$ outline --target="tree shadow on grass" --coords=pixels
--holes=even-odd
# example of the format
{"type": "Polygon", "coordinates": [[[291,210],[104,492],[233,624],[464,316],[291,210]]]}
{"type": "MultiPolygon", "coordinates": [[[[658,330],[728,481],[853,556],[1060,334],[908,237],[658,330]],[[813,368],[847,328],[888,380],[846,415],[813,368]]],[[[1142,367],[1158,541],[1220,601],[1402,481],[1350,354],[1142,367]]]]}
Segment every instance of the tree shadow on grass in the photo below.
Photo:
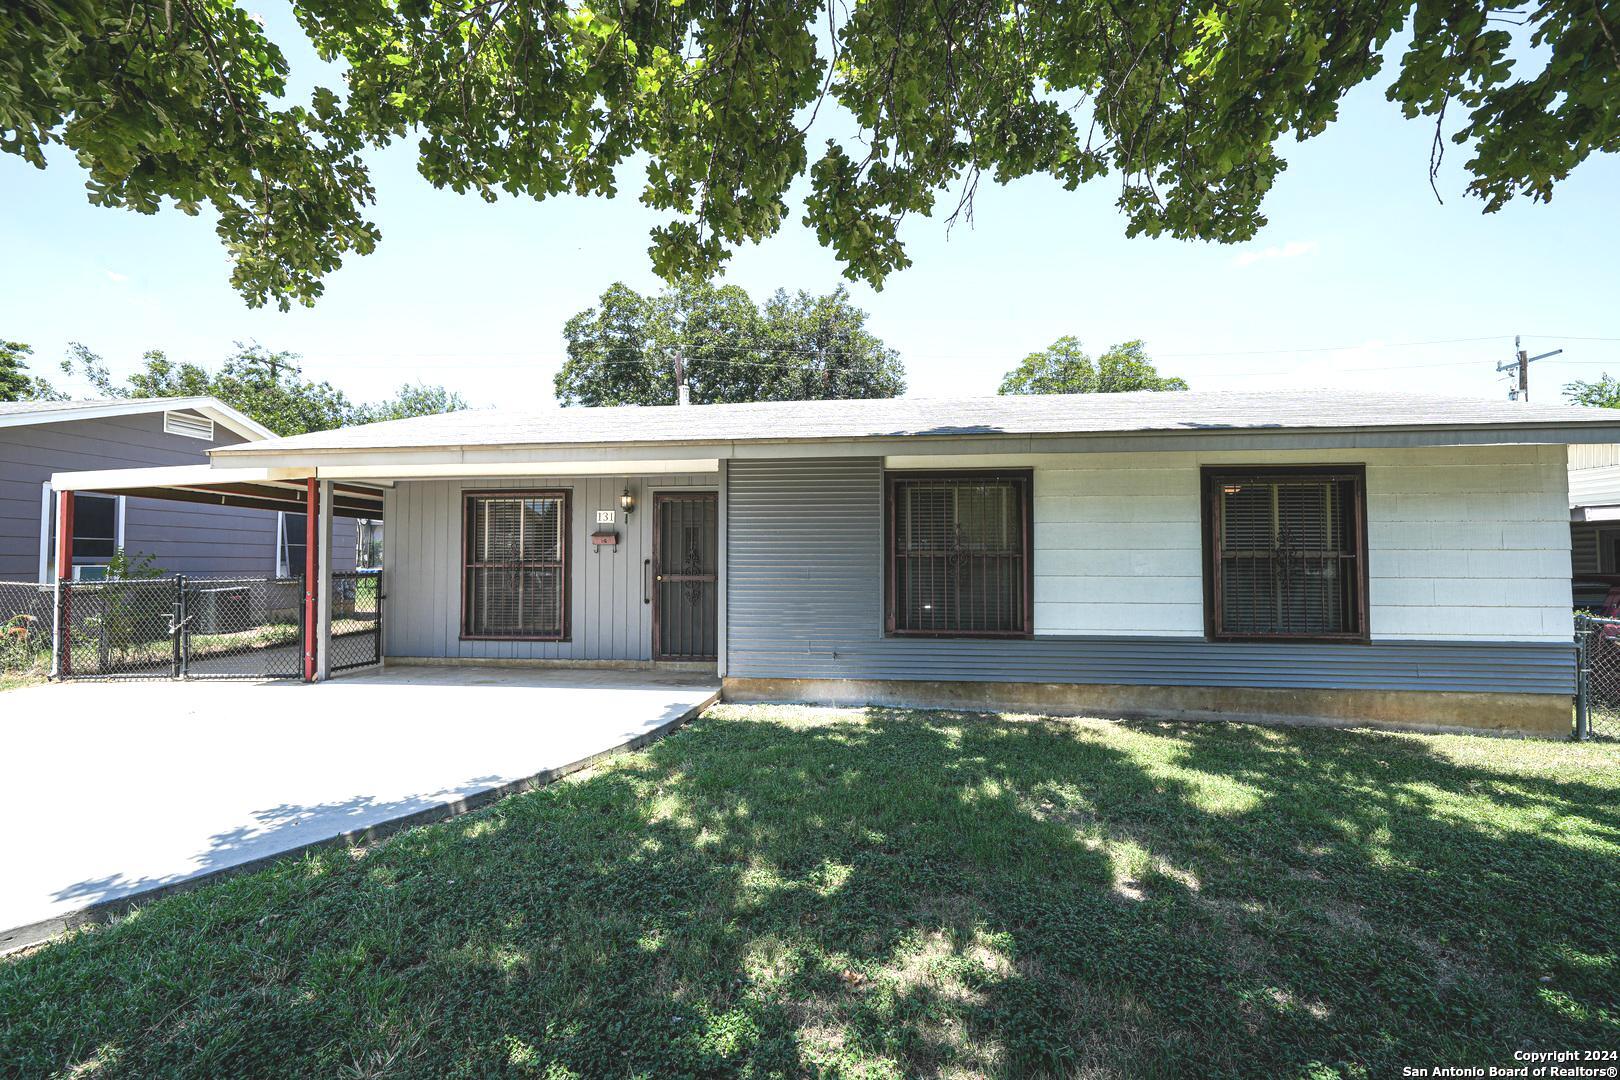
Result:
{"type": "Polygon", "coordinates": [[[446,824],[408,832],[360,856],[333,851],[153,906],[140,917],[0,967],[0,1057],[63,1070],[96,1058],[107,1075],[567,1075],[1167,1075],[1393,1069],[1411,1061],[1504,1062],[1526,1040],[1543,1048],[1614,1043],[1615,941],[1564,908],[1614,906],[1613,790],[1461,766],[1416,741],[1346,732],[1282,731],[1221,725],[1098,724],[939,713],[727,709],[605,770],[446,824]]]}

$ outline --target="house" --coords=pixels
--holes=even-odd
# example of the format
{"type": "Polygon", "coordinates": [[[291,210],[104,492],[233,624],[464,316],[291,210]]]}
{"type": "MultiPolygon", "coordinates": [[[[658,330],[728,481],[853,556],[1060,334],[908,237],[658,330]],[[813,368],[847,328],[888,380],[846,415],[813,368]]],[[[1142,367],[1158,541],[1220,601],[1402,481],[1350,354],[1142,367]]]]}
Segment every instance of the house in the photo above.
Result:
{"type": "Polygon", "coordinates": [[[1576,606],[1597,610],[1603,607],[1610,590],[1620,585],[1620,445],[1587,445],[1571,448],[1569,454],[1569,489],[1574,595],[1576,606]]]}
{"type": "Polygon", "coordinates": [[[679,665],[714,671],[729,698],[1005,707],[1115,715],[1267,716],[1552,734],[1569,732],[1572,673],[1567,447],[1620,441],[1620,412],[1569,406],[1364,393],[1263,391],[849,401],[462,412],[216,447],[206,468],[57,477],[71,490],[260,490],[308,488],[331,512],[350,513],[379,495],[386,511],[384,652],[390,662],[679,665]]]}
{"type": "MultiPolygon", "coordinates": [[[[54,472],[206,463],[208,451],[274,438],[267,428],[213,397],[64,401],[0,402],[0,582],[49,582],[53,575],[54,494],[50,479],[54,472]]],[[[167,574],[253,576],[297,574],[303,564],[304,531],[301,517],[261,509],[203,504],[180,509],[169,503],[111,493],[79,497],[75,516],[71,566],[74,579],[101,577],[115,550],[151,557],[153,567],[167,574]]],[[[338,549],[353,567],[353,524],[346,525],[338,549]]]]}

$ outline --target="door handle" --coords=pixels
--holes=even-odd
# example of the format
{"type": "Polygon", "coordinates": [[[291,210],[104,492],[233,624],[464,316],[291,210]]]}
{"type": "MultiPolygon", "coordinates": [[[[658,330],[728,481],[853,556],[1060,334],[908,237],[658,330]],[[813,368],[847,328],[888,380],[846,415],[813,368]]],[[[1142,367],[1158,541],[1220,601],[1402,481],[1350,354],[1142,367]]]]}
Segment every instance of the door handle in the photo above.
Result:
{"type": "Polygon", "coordinates": [[[643,595],[643,600],[644,604],[650,604],[651,600],[650,593],[650,575],[651,559],[644,559],[644,571],[643,582],[644,586],[643,595]]]}

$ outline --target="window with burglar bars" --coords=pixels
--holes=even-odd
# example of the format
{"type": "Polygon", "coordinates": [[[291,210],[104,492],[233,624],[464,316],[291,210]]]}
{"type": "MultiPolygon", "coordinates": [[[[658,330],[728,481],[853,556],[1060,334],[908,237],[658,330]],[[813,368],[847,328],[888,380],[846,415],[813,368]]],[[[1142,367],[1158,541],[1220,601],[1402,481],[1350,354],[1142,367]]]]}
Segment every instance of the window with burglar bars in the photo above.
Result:
{"type": "Polygon", "coordinates": [[[887,630],[895,634],[974,636],[1024,636],[1031,632],[1029,528],[1030,473],[998,474],[892,475],[889,481],[889,574],[887,630]]]}
{"type": "Polygon", "coordinates": [[[565,491],[466,495],[464,521],[463,637],[541,640],[565,640],[567,633],[569,499],[565,491]]]}
{"type": "Polygon", "coordinates": [[[1367,635],[1364,506],[1364,471],[1356,467],[1347,469],[1206,470],[1206,621],[1212,638],[1364,640],[1367,635]]]}

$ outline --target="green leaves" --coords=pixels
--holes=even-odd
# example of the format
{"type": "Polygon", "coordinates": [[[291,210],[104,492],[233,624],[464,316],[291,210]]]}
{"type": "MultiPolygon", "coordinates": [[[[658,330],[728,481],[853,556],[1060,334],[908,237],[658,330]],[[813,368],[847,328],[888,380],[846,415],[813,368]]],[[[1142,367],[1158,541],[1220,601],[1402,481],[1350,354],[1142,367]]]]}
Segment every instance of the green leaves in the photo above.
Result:
{"type": "Polygon", "coordinates": [[[851,305],[843,288],[824,296],[778,291],[760,309],[742,288],[687,281],[656,296],[644,296],[618,282],[603,293],[597,306],[571,318],[565,327],[569,355],[555,378],[555,394],[563,405],[663,405],[677,402],[675,371],[677,356],[685,368],[693,404],[776,400],[806,400],[892,397],[904,392],[904,372],[898,355],[865,329],[866,313],[851,305]]]}
{"type": "Polygon", "coordinates": [[[1565,399],[1572,404],[1594,407],[1611,408],[1620,408],[1620,381],[1605,372],[1595,381],[1576,380],[1566,384],[1563,390],[1565,399]]]}
{"type": "Polygon", "coordinates": [[[142,366],[121,385],[112,378],[102,358],[80,343],[71,344],[62,370],[71,375],[75,370],[106,398],[214,396],[264,425],[276,434],[286,436],[347,426],[466,409],[466,400],[441,385],[406,384],[388,401],[357,405],[330,383],[302,379],[297,354],[240,343],[216,373],[192,363],[173,364],[161,350],[149,350],[143,357],[142,366]]]}
{"type": "Polygon", "coordinates": [[[998,389],[998,394],[1061,394],[1188,390],[1186,381],[1178,377],[1160,375],[1147,356],[1142,342],[1137,340],[1114,346],[1094,361],[1082,348],[1078,338],[1065,335],[1043,351],[1028,355],[1014,370],[1006,375],[998,389]]]}
{"type": "Polygon", "coordinates": [[[1413,38],[1387,91],[1407,115],[1460,124],[1448,137],[1471,147],[1469,192],[1494,211],[1520,195],[1542,200],[1590,154],[1620,150],[1620,0],[1533,6],[1514,24],[1488,6],[1401,0],[1347,6],[1332,0],[1158,1],[1123,6],[1086,0],[949,5],[867,0],[846,7],[790,0],[767,7],[697,0],[675,3],[487,3],[480,0],[293,0],[293,12],[321,56],[343,65],[344,94],[317,88],[308,106],[285,102],[287,61],[252,17],[230,0],[25,0],[0,8],[0,149],[43,167],[47,145],[71,147],[87,172],[91,202],[141,211],[215,209],[237,289],[251,305],[313,303],[345,256],[371,252],[381,236],[363,214],[375,197],[360,152],[407,136],[418,140],[420,173],[433,184],[482,196],[616,195],[616,171],[630,161],[647,167],[639,201],[669,216],[651,233],[651,262],[667,281],[715,274],[738,245],[762,240],[781,228],[792,183],[809,178],[802,219],[844,264],[846,276],[878,285],[908,264],[901,223],[944,204],[951,219],[970,215],[977,184],[1045,173],[1069,188],[1114,172],[1127,233],[1229,241],[1248,240],[1265,221],[1261,204],[1282,170],[1277,141],[1322,133],[1348,91],[1378,74],[1388,40],[1410,22],[1413,38]],[[822,107],[836,103],[859,129],[811,158],[806,140],[822,107]]]}

